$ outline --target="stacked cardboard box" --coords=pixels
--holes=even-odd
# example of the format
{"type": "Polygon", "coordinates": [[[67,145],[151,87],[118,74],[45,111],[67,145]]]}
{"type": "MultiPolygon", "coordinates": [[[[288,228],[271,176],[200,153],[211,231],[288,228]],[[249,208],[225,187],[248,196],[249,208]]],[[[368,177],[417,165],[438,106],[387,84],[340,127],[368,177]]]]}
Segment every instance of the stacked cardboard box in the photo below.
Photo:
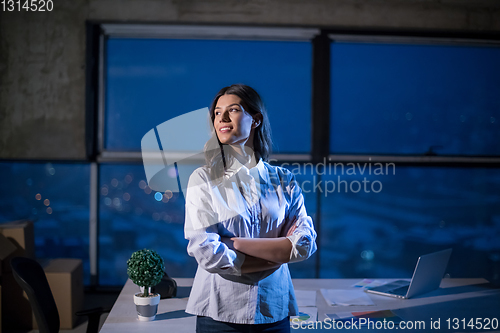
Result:
{"type": "MultiPolygon", "coordinates": [[[[83,274],[83,267],[81,259],[54,259],[43,265],[45,273],[59,312],[61,329],[72,329],[77,320],[76,312],[82,310],[84,301],[83,274]]],[[[35,320],[33,329],[38,329],[35,320]]]]}
{"type": "MultiPolygon", "coordinates": [[[[0,265],[1,291],[0,295],[1,312],[0,321],[5,329],[38,329],[27,297],[14,279],[10,265],[10,259],[17,256],[35,258],[34,233],[34,227],[32,221],[17,221],[0,225],[0,265]]],[[[73,329],[76,321],[75,313],[83,308],[83,267],[81,259],[53,259],[42,263],[58,309],[61,323],[60,329],[73,329]]]]}

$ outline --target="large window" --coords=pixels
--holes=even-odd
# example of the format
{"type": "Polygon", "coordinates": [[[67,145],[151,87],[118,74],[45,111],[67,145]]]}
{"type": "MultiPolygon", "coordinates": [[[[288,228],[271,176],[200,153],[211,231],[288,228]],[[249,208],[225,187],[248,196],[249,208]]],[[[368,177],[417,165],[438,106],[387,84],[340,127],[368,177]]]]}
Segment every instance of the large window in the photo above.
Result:
{"type": "MultiPolygon", "coordinates": [[[[167,271],[171,276],[193,277],[196,269],[196,261],[187,254],[183,230],[184,214],[184,202],[182,193],[169,193],[170,199],[165,193],[152,191],[147,183],[140,155],[142,138],[151,129],[175,117],[209,106],[214,96],[222,87],[237,83],[249,84],[260,93],[268,110],[273,134],[275,154],[291,154],[306,159],[311,150],[312,37],[318,32],[313,29],[278,29],[242,28],[225,29],[206,27],[188,31],[174,27],[166,28],[161,36],[144,34],[139,38],[133,33],[134,26],[124,33],[123,26],[104,25],[105,37],[102,42],[103,59],[100,127],[101,131],[100,153],[104,158],[98,169],[99,177],[99,224],[98,279],[100,285],[120,285],[126,280],[126,259],[135,250],[145,247],[156,249],[165,258],[167,271]]],[[[316,262],[312,259],[306,263],[291,266],[296,277],[314,277],[316,262]]],[[[198,165],[178,162],[179,175],[188,175],[205,161],[200,160],[198,165]]],[[[187,127],[182,138],[177,136],[174,140],[191,140],[193,132],[187,127]]],[[[311,195],[309,201],[316,201],[311,195]]]]}
{"type": "MultiPolygon", "coordinates": [[[[193,276],[196,265],[193,258],[188,257],[182,231],[183,207],[182,195],[167,202],[157,201],[165,197],[147,188],[139,154],[141,137],[151,128],[174,117],[208,106],[213,96],[221,87],[237,82],[249,84],[261,93],[268,107],[275,143],[273,164],[285,166],[294,172],[303,190],[308,211],[315,221],[318,232],[318,252],[308,261],[290,266],[293,277],[408,277],[419,255],[447,247],[455,248],[448,271],[454,277],[480,276],[492,279],[497,276],[500,233],[498,203],[498,161],[500,136],[500,84],[499,47],[429,42],[371,42],[358,38],[356,42],[329,36],[329,96],[319,96],[315,93],[324,82],[312,75],[326,63],[316,63],[326,48],[318,47],[317,30],[299,38],[269,37],[269,32],[250,29],[242,35],[222,36],[217,28],[201,37],[197,29],[193,34],[171,33],[138,36],[114,25],[105,27],[104,54],[101,151],[105,164],[100,165],[99,270],[101,284],[119,284],[126,278],[123,262],[138,247],[155,247],[165,256],[174,276],[193,276]],[[330,154],[320,163],[312,163],[311,156],[324,142],[314,141],[314,117],[329,119],[328,137],[330,154]],[[313,108],[315,98],[329,101],[330,109],[313,108]],[[134,165],[122,160],[124,155],[134,160],[134,165]]],[[[188,171],[195,165],[180,165],[188,171]]]]}
{"type": "Polygon", "coordinates": [[[448,45],[435,43],[385,42],[335,40],[334,36],[330,48],[331,83],[330,90],[330,156],[322,179],[332,191],[322,200],[321,277],[369,276],[386,277],[410,276],[418,255],[449,247],[455,249],[448,270],[453,277],[474,277],[499,278],[500,229],[498,204],[500,189],[498,159],[476,159],[472,157],[500,156],[500,99],[500,46],[448,45]],[[482,163],[498,166],[492,169],[483,167],[482,163]]]}

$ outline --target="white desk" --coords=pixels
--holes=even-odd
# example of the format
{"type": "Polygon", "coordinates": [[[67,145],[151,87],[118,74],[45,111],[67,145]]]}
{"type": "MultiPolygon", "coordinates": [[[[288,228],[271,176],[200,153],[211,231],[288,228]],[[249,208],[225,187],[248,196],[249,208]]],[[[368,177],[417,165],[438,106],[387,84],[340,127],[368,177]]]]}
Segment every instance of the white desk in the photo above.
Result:
{"type": "Polygon", "coordinates": [[[102,333],[139,333],[143,332],[146,333],[165,332],[172,333],[195,332],[195,317],[184,312],[186,306],[193,278],[174,278],[177,284],[178,289],[176,298],[162,299],[158,307],[158,311],[155,320],[150,322],[142,322],[137,319],[136,307],[133,299],[133,295],[141,290],[129,278],[127,281],[100,331],[102,333]]]}
{"type": "MultiPolygon", "coordinates": [[[[318,290],[317,294],[316,303],[318,310],[318,321],[323,321],[327,313],[379,310],[391,309],[405,321],[418,320],[426,322],[426,329],[420,332],[431,332],[429,325],[430,319],[436,320],[441,317],[442,332],[447,318],[469,319],[474,318],[497,318],[500,322],[500,289],[490,289],[485,279],[444,279],[439,290],[414,298],[407,300],[368,294],[376,306],[329,306],[319,292],[320,288],[333,289],[348,289],[361,279],[293,279],[293,283],[296,290],[318,290]]],[[[100,332],[105,333],[141,333],[170,332],[174,333],[195,332],[195,317],[184,312],[193,279],[181,278],[175,278],[178,286],[177,298],[161,300],[155,322],[138,322],[132,295],[139,291],[138,287],[128,280],[106,320],[100,332]]],[[[462,332],[499,332],[500,328],[496,330],[471,330],[466,328],[457,331],[462,332]]],[[[317,329],[313,332],[331,332],[336,330],[317,329]]],[[[409,332],[419,332],[419,330],[414,329],[409,332]]],[[[291,331],[305,331],[300,329],[291,331]]],[[[364,329],[355,331],[369,331],[364,329]]]]}

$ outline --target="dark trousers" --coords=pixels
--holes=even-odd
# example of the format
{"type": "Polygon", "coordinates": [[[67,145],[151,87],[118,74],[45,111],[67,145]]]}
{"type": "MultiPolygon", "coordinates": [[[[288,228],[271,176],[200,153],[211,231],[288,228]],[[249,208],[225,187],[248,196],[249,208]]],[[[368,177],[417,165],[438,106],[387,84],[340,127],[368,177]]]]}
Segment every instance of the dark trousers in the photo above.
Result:
{"type": "Polygon", "coordinates": [[[196,325],[196,333],[231,333],[229,332],[239,333],[290,333],[290,318],[288,317],[278,322],[267,324],[238,324],[216,321],[209,317],[201,316],[197,316],[196,325]]]}

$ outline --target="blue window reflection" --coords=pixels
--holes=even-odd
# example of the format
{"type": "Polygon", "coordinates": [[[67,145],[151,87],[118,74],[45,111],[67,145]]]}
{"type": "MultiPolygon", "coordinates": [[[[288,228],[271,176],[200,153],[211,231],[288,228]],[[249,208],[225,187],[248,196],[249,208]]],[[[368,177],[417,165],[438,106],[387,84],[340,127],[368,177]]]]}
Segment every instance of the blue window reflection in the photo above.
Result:
{"type": "Polygon", "coordinates": [[[345,43],[331,43],[331,126],[330,149],[332,153],[383,154],[500,155],[500,76],[500,47],[400,45],[345,43]]]}
{"type": "Polygon", "coordinates": [[[90,281],[89,246],[89,195],[90,169],[88,164],[70,163],[30,162],[0,162],[0,223],[28,219],[34,222],[35,250],[35,256],[40,259],[48,258],[75,258],[82,259],[84,268],[84,281],[87,285],[90,281]]]}
{"type": "MultiPolygon", "coordinates": [[[[100,285],[122,285],[126,280],[126,261],[134,251],[144,248],[154,249],[160,253],[164,259],[167,273],[171,276],[178,277],[193,277],[197,267],[196,260],[187,254],[187,242],[184,238],[184,208],[185,202],[182,196],[177,193],[166,194],[153,191],[147,186],[142,165],[103,164],[101,168],[100,199],[100,222],[99,281],[100,285]],[[157,200],[161,195],[162,199],[157,200]]],[[[309,260],[289,265],[291,273],[294,278],[314,278],[316,261],[315,254],[309,260]]],[[[304,197],[309,214],[315,219],[314,213],[316,208],[316,195],[312,193],[305,193],[304,197]]],[[[190,173],[199,166],[179,164],[179,173],[190,173]]],[[[300,184],[312,179],[312,175],[297,174],[297,180],[300,184]]]]}
{"type": "Polygon", "coordinates": [[[235,83],[242,83],[252,86],[261,94],[267,107],[273,132],[283,134],[275,136],[275,152],[310,152],[311,140],[311,44],[306,42],[192,40],[144,39],[109,39],[107,44],[105,148],[109,150],[128,151],[139,151],[142,136],[155,126],[167,120],[185,113],[209,106],[216,93],[223,87],[235,83]]]}
{"type": "MultiPolygon", "coordinates": [[[[165,267],[168,274],[175,277],[193,277],[196,270],[196,260],[187,255],[187,242],[184,238],[184,208],[185,202],[182,194],[169,192],[162,193],[153,191],[147,184],[143,165],[103,164],[100,168],[100,181],[99,192],[100,196],[99,265],[99,284],[104,285],[122,285],[127,280],[126,267],[126,261],[134,251],[145,248],[156,250],[165,260],[165,267]]],[[[178,164],[179,172],[190,173],[198,166],[178,164]]]]}
{"type": "Polygon", "coordinates": [[[454,249],[448,268],[451,277],[481,277],[493,280],[500,276],[500,185],[500,170],[482,168],[396,167],[395,172],[381,175],[356,174],[325,174],[321,180],[335,182],[346,181],[349,186],[346,194],[344,186],[322,198],[321,268],[321,278],[354,277],[400,278],[411,277],[417,258],[421,255],[449,247],[454,249]],[[381,191],[366,190],[362,187],[358,192],[358,184],[364,181],[372,183],[379,181],[382,185],[381,191]],[[355,191],[350,190],[352,183],[355,191]]]}

